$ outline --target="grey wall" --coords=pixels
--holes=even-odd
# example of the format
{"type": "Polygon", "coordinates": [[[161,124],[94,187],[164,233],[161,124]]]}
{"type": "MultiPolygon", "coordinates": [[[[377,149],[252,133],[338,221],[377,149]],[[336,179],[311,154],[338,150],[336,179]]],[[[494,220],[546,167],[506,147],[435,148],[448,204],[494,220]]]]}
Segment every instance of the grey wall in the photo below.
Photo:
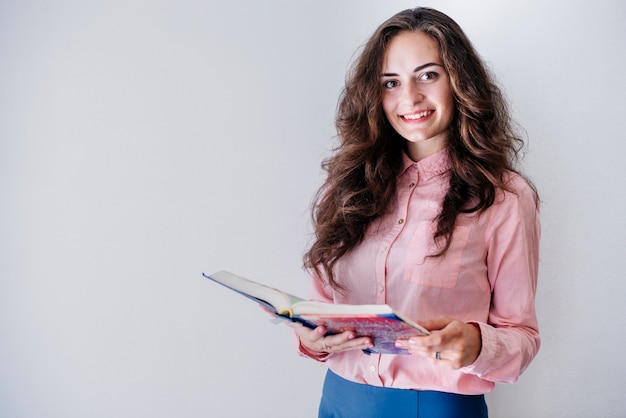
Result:
{"type": "MultiPolygon", "coordinates": [[[[0,1],[0,322],[0,415],[10,417],[269,417],[274,409],[291,416],[315,416],[324,369],[294,354],[290,330],[270,323],[254,306],[202,279],[199,273],[226,269],[304,295],[307,279],[299,264],[309,238],[309,200],[322,179],[319,164],[333,144],[333,113],[346,68],[355,50],[384,18],[415,4],[407,1],[352,0],[307,2],[285,1],[66,1],[0,1]]],[[[498,387],[487,398],[494,417],[622,417],[622,392],[626,384],[624,305],[626,258],[624,106],[626,62],[624,52],[626,7],[619,1],[477,1],[424,1],[450,14],[461,24],[504,84],[517,119],[527,130],[529,141],[525,167],[543,196],[543,240],[538,305],[544,345],[536,360],[516,385],[498,387]]]]}

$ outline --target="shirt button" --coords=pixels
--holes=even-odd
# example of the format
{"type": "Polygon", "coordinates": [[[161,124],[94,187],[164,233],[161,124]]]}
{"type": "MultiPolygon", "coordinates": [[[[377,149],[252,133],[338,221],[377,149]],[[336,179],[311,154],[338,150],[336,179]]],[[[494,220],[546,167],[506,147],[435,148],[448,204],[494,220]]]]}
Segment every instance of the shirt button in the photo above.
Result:
{"type": "Polygon", "coordinates": [[[404,223],[404,219],[402,218],[401,217],[398,221],[398,224],[403,224],[404,223]]]}
{"type": "Polygon", "coordinates": [[[383,253],[386,251],[387,251],[387,247],[386,245],[381,247],[380,252],[383,253]]]}
{"type": "Polygon", "coordinates": [[[411,188],[413,188],[415,185],[415,183],[411,182],[413,183],[410,183],[408,187],[411,188]]]}
{"type": "Polygon", "coordinates": [[[369,369],[370,369],[371,372],[375,372],[376,371],[376,367],[373,365],[371,365],[369,369]]]}
{"type": "Polygon", "coordinates": [[[385,289],[384,285],[378,285],[378,291],[379,293],[383,293],[385,289]]]}

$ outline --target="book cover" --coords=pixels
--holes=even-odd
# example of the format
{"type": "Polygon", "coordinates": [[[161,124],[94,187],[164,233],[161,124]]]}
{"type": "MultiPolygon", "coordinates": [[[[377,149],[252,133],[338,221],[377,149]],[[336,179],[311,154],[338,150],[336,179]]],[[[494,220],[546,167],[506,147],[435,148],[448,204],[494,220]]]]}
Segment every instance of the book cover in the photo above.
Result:
{"type": "Polygon", "coordinates": [[[381,354],[409,354],[406,350],[395,347],[395,340],[400,339],[406,339],[412,336],[428,335],[429,331],[413,321],[394,311],[392,307],[384,304],[358,305],[337,304],[315,301],[308,301],[277,289],[244,278],[225,271],[221,271],[210,275],[203,274],[203,276],[232,290],[262,305],[282,319],[300,323],[312,329],[318,326],[326,327],[329,335],[353,330],[357,336],[370,336],[375,346],[363,352],[381,354]]]}

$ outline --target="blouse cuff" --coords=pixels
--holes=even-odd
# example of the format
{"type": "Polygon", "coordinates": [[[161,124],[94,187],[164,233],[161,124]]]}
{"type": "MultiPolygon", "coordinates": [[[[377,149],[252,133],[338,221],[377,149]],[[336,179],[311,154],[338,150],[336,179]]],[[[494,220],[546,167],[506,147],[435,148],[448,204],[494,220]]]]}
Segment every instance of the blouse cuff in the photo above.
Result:
{"type": "Polygon", "coordinates": [[[478,356],[472,364],[471,364],[460,369],[463,373],[480,376],[489,372],[493,360],[497,355],[498,344],[496,344],[495,337],[493,333],[493,329],[486,324],[478,322],[471,321],[467,324],[477,325],[479,327],[481,336],[481,350],[478,356]]]}
{"type": "Polygon", "coordinates": [[[323,352],[319,352],[313,351],[309,349],[303,345],[298,337],[298,350],[300,355],[314,360],[318,362],[323,363],[327,360],[331,353],[323,352]]]}

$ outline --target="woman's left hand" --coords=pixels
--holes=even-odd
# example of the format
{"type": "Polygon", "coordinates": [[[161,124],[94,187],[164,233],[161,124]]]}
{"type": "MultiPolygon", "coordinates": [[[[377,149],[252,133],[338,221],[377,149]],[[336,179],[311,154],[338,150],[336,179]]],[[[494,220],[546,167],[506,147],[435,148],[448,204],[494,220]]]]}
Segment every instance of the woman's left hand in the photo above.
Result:
{"type": "Polygon", "coordinates": [[[431,335],[411,337],[407,340],[396,340],[396,346],[408,350],[411,354],[418,355],[428,358],[437,364],[457,369],[470,365],[476,360],[481,350],[481,334],[480,329],[477,325],[471,324],[445,317],[441,317],[432,320],[419,322],[423,326],[430,331],[431,335]]]}

